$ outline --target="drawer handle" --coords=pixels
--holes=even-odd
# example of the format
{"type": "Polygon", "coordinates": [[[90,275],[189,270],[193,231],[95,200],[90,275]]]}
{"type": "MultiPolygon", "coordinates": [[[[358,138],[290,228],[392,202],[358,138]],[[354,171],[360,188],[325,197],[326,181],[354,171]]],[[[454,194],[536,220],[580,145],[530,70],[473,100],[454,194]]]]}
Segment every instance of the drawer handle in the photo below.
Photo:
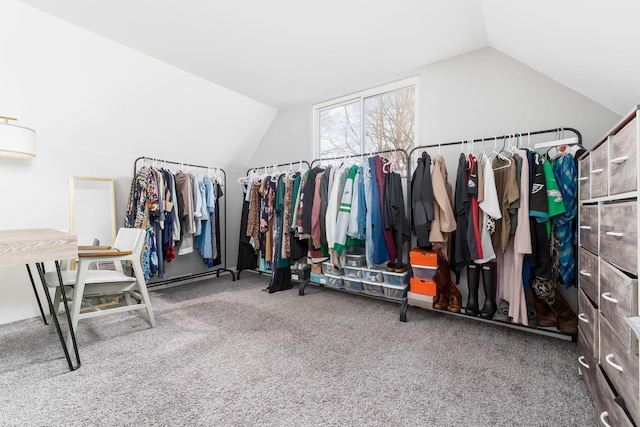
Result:
{"type": "Polygon", "coordinates": [[[600,420],[605,427],[611,427],[611,425],[606,422],[605,419],[606,418],[608,418],[608,413],[609,412],[605,411],[600,414],[600,420]]]}
{"type": "Polygon", "coordinates": [[[586,270],[580,270],[579,273],[580,274],[587,277],[591,277],[591,274],[586,270]]]}
{"type": "Polygon", "coordinates": [[[606,300],[612,303],[617,304],[618,302],[618,300],[614,298],[611,297],[611,293],[610,292],[606,292],[601,294],[601,296],[606,300]]]}
{"type": "Polygon", "coordinates": [[[588,180],[588,177],[582,177],[578,178],[578,181],[584,181],[588,180]]]}
{"type": "Polygon", "coordinates": [[[588,364],[584,362],[585,356],[580,356],[578,359],[578,361],[581,365],[587,369],[590,369],[588,364]]]}
{"type": "Polygon", "coordinates": [[[630,156],[624,156],[616,158],[610,160],[610,163],[622,163],[626,161],[629,157],[630,156]]]}
{"type": "Polygon", "coordinates": [[[623,372],[623,367],[613,362],[611,359],[613,359],[614,355],[614,354],[609,353],[605,358],[608,364],[617,370],[621,372],[623,372]]]}
{"type": "Polygon", "coordinates": [[[580,229],[588,230],[591,230],[592,227],[587,225],[582,225],[581,224],[580,229]]]}
{"type": "Polygon", "coordinates": [[[603,170],[603,168],[598,168],[600,169],[595,169],[590,171],[590,174],[597,174],[602,172],[603,170]]]}
{"type": "Polygon", "coordinates": [[[606,232],[606,235],[610,236],[619,237],[623,237],[624,235],[624,233],[620,232],[606,232]]]}
{"type": "Polygon", "coordinates": [[[581,313],[577,315],[578,319],[585,323],[589,324],[589,321],[584,313],[581,313]]]}

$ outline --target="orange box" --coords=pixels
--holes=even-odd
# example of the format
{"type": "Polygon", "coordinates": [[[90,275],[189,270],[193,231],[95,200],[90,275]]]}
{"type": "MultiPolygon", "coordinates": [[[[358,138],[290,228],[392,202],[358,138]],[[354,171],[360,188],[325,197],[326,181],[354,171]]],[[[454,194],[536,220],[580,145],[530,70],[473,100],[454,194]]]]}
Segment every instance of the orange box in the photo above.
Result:
{"type": "Polygon", "coordinates": [[[437,252],[425,250],[419,248],[415,248],[410,250],[410,264],[415,265],[421,266],[438,267],[437,252]]]}
{"type": "Polygon", "coordinates": [[[432,280],[423,280],[413,277],[410,280],[410,291],[416,293],[433,296],[437,296],[436,283],[432,280]]]}

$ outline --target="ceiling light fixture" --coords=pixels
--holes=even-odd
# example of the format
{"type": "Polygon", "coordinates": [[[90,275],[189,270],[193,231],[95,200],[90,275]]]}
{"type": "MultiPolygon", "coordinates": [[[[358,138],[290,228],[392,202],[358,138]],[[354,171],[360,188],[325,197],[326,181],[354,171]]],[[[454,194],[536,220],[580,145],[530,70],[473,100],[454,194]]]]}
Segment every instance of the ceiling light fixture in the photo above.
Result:
{"type": "Polygon", "coordinates": [[[0,116],[0,156],[4,157],[21,158],[31,158],[35,157],[36,151],[36,147],[35,140],[36,132],[32,129],[10,123],[8,121],[18,121],[15,118],[0,116]]]}

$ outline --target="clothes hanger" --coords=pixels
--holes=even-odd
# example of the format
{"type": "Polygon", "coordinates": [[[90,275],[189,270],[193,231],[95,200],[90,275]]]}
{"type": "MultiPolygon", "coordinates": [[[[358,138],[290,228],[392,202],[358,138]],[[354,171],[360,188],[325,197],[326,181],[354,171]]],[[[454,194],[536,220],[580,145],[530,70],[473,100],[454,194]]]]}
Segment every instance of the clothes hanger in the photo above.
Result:
{"type": "Polygon", "coordinates": [[[549,148],[559,146],[573,145],[578,144],[578,137],[574,137],[564,138],[564,129],[559,127],[556,131],[557,138],[554,140],[546,142],[537,143],[534,145],[534,149],[549,148]]]}

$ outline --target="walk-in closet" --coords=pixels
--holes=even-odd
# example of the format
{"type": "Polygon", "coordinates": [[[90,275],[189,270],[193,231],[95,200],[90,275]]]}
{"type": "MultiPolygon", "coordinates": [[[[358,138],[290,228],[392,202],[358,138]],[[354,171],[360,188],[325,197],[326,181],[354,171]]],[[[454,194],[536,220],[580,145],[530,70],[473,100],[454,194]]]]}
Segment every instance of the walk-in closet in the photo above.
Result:
{"type": "Polygon", "coordinates": [[[0,325],[0,426],[175,426],[640,426],[640,361],[638,165],[640,93],[639,2],[633,0],[538,2],[495,0],[254,1],[126,2],[0,0],[0,34],[3,38],[0,108],[0,325]]]}

